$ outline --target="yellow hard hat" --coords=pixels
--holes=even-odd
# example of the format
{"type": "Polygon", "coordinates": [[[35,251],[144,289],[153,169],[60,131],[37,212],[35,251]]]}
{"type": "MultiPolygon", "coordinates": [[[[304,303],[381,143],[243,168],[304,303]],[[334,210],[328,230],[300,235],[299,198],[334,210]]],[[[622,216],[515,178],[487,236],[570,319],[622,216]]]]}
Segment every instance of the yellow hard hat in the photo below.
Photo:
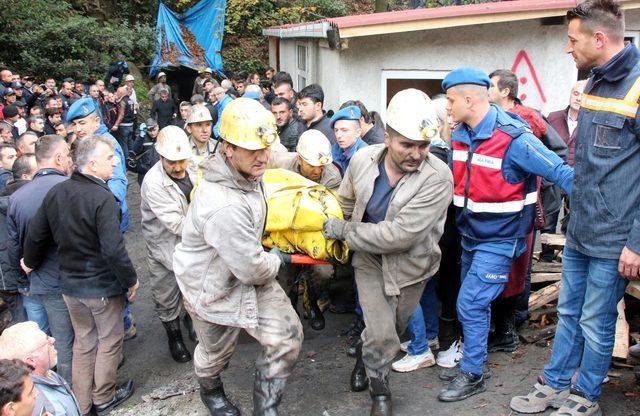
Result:
{"type": "Polygon", "coordinates": [[[297,144],[296,151],[303,160],[312,166],[318,167],[327,165],[332,163],[331,144],[325,135],[318,130],[312,129],[302,133],[297,144]]]}
{"type": "Polygon", "coordinates": [[[427,94],[422,91],[411,88],[400,91],[393,96],[388,106],[386,113],[386,124],[406,138],[416,141],[430,141],[439,138],[439,124],[435,108],[431,100],[427,94]]]}
{"type": "Polygon", "coordinates": [[[245,98],[238,98],[228,103],[221,114],[219,132],[220,137],[227,142],[249,150],[254,150],[263,149],[277,142],[278,140],[277,128],[275,118],[271,112],[267,110],[256,100],[245,98]]]}
{"type": "Polygon", "coordinates": [[[171,125],[162,129],[158,134],[155,146],[157,152],[163,157],[171,161],[175,161],[188,159],[192,156],[192,152],[189,140],[184,130],[176,126],[171,125]]]}
{"type": "Polygon", "coordinates": [[[187,120],[187,124],[191,124],[195,123],[208,121],[212,121],[211,112],[203,105],[194,105],[190,108],[187,120]]]}

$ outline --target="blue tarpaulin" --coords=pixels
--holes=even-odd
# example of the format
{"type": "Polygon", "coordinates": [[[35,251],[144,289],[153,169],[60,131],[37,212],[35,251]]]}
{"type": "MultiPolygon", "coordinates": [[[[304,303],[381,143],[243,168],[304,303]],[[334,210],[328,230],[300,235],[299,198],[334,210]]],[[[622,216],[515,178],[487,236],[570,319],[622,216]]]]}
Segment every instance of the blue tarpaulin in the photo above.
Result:
{"type": "Polygon", "coordinates": [[[150,70],[150,76],[155,75],[161,68],[185,66],[195,69],[209,67],[214,71],[222,70],[222,59],[220,53],[222,42],[225,16],[226,0],[202,0],[183,14],[178,14],[169,9],[164,3],[160,3],[156,28],[157,42],[157,52],[150,70]]]}

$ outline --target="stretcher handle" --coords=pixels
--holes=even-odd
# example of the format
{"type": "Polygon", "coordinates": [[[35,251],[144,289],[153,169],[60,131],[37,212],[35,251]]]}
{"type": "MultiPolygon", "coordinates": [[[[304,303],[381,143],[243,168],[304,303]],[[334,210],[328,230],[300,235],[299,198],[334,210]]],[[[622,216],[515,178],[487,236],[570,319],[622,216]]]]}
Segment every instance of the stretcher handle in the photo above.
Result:
{"type": "Polygon", "coordinates": [[[293,264],[310,265],[330,265],[331,263],[327,261],[314,259],[309,256],[305,254],[289,254],[283,253],[283,256],[285,263],[293,264]]]}

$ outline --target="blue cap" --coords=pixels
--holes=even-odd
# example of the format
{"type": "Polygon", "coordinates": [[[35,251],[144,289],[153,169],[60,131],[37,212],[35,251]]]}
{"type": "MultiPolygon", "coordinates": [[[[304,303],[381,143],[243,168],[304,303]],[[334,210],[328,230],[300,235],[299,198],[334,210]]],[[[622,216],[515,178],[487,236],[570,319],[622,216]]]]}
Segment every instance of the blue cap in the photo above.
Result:
{"type": "Polygon", "coordinates": [[[86,97],[77,100],[70,106],[67,112],[66,117],[66,121],[70,122],[76,119],[84,118],[95,112],[96,112],[96,108],[95,103],[92,97],[86,97]]]}
{"type": "Polygon", "coordinates": [[[442,87],[445,91],[452,87],[463,84],[470,84],[483,86],[489,89],[492,85],[491,80],[483,70],[473,67],[461,67],[463,68],[458,68],[452,71],[446,76],[442,82],[442,87]]]}
{"type": "Polygon", "coordinates": [[[361,112],[358,106],[348,106],[338,111],[332,116],[330,120],[330,125],[332,129],[336,121],[341,120],[354,120],[359,121],[361,117],[361,112]]]}

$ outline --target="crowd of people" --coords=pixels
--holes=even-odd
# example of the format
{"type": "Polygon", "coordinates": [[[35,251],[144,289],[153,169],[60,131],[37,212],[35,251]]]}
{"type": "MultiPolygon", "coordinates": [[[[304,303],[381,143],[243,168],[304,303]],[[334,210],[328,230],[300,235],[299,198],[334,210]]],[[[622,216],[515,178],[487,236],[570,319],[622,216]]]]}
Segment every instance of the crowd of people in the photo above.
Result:
{"type": "MultiPolygon", "coordinates": [[[[513,352],[518,346],[518,327],[527,322],[532,260],[536,233],[554,233],[560,224],[567,236],[554,349],[531,393],[511,399],[512,410],[533,414],[554,406],[562,416],[602,415],[598,401],[612,355],[617,305],[629,280],[640,279],[639,193],[633,179],[638,173],[637,118],[640,70],[638,48],[624,43],[624,15],[613,0],[588,0],[568,12],[568,52],[592,76],[567,91],[567,107],[544,116],[518,100],[518,78],[511,70],[497,69],[489,74],[475,67],[456,68],[443,78],[441,95],[430,97],[416,89],[402,90],[391,98],[384,121],[355,97],[335,109],[326,109],[323,88],[315,83],[296,91],[290,74],[270,68],[263,74],[229,74],[222,79],[207,67],[196,77],[190,101],[178,102],[162,71],[147,95],[153,103],[148,117],[143,119],[131,76],[123,62],[115,64],[105,79],[88,86],[70,79],[35,84],[34,78],[0,69],[1,112],[0,131],[0,240],[0,294],[12,313],[12,323],[0,336],[0,415],[105,415],[133,395],[133,380],[117,385],[117,370],[124,363],[123,343],[138,331],[129,307],[140,285],[122,236],[129,229],[127,170],[138,176],[142,234],[147,249],[148,279],[157,317],[165,327],[170,357],[179,363],[193,361],[203,403],[213,416],[241,414],[226,394],[222,379],[242,329],[263,346],[255,365],[254,415],[275,415],[304,340],[303,327],[288,295],[286,275],[296,268],[277,246],[268,251],[261,242],[268,214],[263,175],[267,167],[289,170],[336,193],[344,218],[328,218],[322,225],[324,238],[345,241],[353,254],[349,265],[317,265],[312,268],[313,287],[320,295],[309,318],[312,330],[324,328],[323,310],[355,314],[346,351],[355,361],[349,384],[354,392],[370,390],[372,415],[392,415],[390,371],[407,372],[438,365],[445,385],[437,398],[444,402],[461,401],[488,389],[488,352],[513,352]],[[347,276],[346,294],[328,291],[332,276],[347,276]],[[184,342],[182,326],[197,345],[192,353],[184,342]]],[[[555,249],[543,244],[538,261],[557,262],[555,249]]]]}

